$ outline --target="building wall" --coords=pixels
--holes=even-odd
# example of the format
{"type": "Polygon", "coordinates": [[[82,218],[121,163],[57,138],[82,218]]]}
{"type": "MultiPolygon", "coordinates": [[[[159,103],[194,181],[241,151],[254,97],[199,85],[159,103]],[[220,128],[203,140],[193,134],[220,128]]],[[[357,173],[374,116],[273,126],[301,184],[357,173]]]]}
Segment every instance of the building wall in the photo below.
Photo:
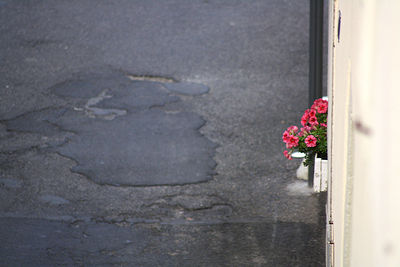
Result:
{"type": "Polygon", "coordinates": [[[330,0],[330,9],[328,79],[328,94],[330,102],[329,131],[329,161],[328,220],[334,224],[328,226],[329,241],[333,243],[328,249],[329,262],[334,266],[400,266],[400,191],[400,160],[397,156],[400,152],[400,143],[397,136],[400,132],[400,69],[400,1],[394,0],[330,0]],[[340,17],[340,37],[337,35],[340,17]]]}

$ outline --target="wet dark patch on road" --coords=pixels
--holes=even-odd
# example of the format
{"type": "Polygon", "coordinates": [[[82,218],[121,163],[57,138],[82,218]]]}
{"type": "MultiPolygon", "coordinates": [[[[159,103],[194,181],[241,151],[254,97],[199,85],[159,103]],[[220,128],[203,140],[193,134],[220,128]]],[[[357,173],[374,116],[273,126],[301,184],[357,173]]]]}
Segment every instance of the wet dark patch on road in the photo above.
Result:
{"type": "Polygon", "coordinates": [[[7,246],[0,246],[0,256],[4,265],[35,266],[87,265],[152,266],[324,266],[324,254],[320,247],[322,234],[317,225],[291,222],[278,222],[274,223],[260,222],[222,223],[202,223],[169,224],[135,223],[124,226],[106,223],[84,222],[51,221],[42,219],[10,218],[0,218],[0,235],[7,246]]]}

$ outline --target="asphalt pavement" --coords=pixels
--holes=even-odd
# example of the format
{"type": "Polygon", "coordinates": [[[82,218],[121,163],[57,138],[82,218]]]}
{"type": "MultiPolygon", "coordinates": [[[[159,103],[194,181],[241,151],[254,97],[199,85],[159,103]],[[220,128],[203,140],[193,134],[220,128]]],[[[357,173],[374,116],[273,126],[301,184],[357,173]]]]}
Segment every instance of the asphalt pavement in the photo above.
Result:
{"type": "Polygon", "coordinates": [[[296,180],[295,173],[300,161],[287,161],[282,154],[281,132],[290,125],[297,124],[308,103],[308,1],[261,1],[218,0],[120,1],[60,0],[18,1],[0,0],[0,167],[0,266],[323,266],[325,253],[325,195],[312,193],[305,181],[296,180]]]}

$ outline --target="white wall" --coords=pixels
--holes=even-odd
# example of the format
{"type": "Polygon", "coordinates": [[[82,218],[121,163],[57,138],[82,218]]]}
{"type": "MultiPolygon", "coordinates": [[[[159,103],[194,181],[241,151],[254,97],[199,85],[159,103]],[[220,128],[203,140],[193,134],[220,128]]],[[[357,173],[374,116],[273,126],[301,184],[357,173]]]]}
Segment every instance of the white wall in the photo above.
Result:
{"type": "Polygon", "coordinates": [[[400,1],[394,0],[367,1],[357,0],[331,0],[330,43],[328,77],[328,88],[330,104],[329,152],[330,166],[330,187],[328,191],[329,209],[328,216],[333,222],[332,238],[334,243],[331,255],[334,266],[400,266],[400,159],[398,155],[400,151],[400,121],[399,117],[400,110],[400,1]],[[339,10],[341,14],[341,25],[340,42],[337,37],[339,10]]]}

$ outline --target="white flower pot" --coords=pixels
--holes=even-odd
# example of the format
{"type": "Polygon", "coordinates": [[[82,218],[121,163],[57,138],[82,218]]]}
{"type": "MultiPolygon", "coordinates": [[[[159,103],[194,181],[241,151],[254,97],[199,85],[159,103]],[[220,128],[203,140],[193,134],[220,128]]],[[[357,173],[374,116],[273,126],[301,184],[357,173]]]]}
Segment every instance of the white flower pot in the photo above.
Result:
{"type": "Polygon", "coordinates": [[[315,192],[320,192],[327,191],[328,175],[328,160],[321,159],[316,156],[315,155],[314,168],[314,174],[313,187],[315,192]]]}

